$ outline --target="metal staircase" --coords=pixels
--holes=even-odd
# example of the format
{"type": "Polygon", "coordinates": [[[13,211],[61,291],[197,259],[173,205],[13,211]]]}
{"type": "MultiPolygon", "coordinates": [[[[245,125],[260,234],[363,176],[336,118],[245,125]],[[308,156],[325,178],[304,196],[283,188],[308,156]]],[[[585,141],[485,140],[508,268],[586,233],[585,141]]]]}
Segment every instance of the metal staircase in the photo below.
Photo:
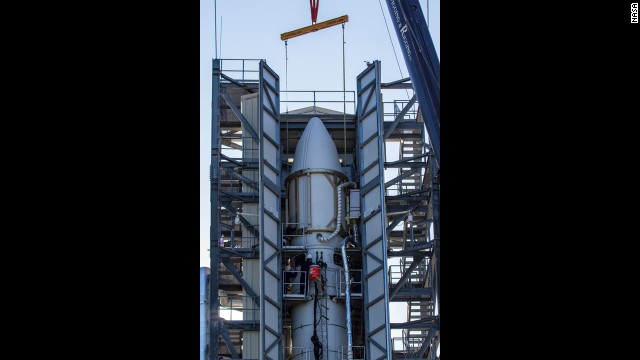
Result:
{"type": "Polygon", "coordinates": [[[390,251],[389,256],[399,258],[399,265],[390,265],[388,272],[390,301],[407,303],[407,319],[405,323],[394,324],[394,329],[401,329],[401,337],[394,338],[393,359],[433,359],[435,355],[432,351],[437,340],[437,319],[435,315],[433,285],[431,267],[434,234],[430,233],[433,219],[433,198],[431,161],[433,156],[428,143],[422,114],[414,100],[391,102],[393,111],[385,112],[385,140],[390,143],[394,142],[398,145],[398,160],[385,162],[385,169],[390,170],[397,170],[397,175],[391,179],[385,178],[386,197],[387,231],[390,251]]]}
{"type": "MultiPolygon", "coordinates": [[[[418,190],[420,190],[422,180],[421,171],[414,171],[416,168],[408,167],[402,167],[398,169],[398,176],[408,175],[398,184],[398,189],[400,194],[406,193],[418,190]]],[[[405,160],[413,158],[424,153],[424,144],[422,140],[414,139],[416,140],[401,140],[399,150],[399,160],[405,160]]]]}
{"type": "MultiPolygon", "coordinates": [[[[232,345],[236,352],[236,353],[241,354],[242,344],[242,330],[238,329],[227,329],[228,335],[229,341],[230,339],[232,345]]],[[[219,356],[224,356],[231,357],[232,355],[229,350],[228,345],[224,337],[219,344],[219,351],[218,349],[219,356]]]]}

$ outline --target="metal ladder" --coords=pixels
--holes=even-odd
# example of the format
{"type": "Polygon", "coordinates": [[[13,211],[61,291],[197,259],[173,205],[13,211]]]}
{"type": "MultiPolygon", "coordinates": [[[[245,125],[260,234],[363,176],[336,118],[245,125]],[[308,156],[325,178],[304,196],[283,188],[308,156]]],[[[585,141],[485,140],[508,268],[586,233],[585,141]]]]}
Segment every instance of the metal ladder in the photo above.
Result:
{"type": "MultiPolygon", "coordinates": [[[[327,292],[326,285],[324,290],[322,289],[320,284],[318,284],[318,294],[322,294],[318,301],[318,323],[317,334],[323,350],[321,360],[328,360],[328,349],[327,345],[328,337],[327,312],[328,308],[327,303],[327,299],[328,297],[326,293],[327,292]]],[[[326,268],[322,268],[321,272],[321,276],[325,279],[327,279],[326,272],[326,268]]],[[[308,290],[311,292],[311,288],[308,290]]],[[[315,288],[313,291],[315,292],[315,288]]]]}

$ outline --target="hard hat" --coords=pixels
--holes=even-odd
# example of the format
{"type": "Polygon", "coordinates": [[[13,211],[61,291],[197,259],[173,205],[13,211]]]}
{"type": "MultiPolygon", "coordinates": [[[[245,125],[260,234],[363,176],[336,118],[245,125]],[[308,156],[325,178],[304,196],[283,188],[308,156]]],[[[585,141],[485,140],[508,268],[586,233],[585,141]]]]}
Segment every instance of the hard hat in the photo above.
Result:
{"type": "Polygon", "coordinates": [[[313,256],[310,254],[308,254],[306,258],[309,259],[313,259],[313,256]]]}

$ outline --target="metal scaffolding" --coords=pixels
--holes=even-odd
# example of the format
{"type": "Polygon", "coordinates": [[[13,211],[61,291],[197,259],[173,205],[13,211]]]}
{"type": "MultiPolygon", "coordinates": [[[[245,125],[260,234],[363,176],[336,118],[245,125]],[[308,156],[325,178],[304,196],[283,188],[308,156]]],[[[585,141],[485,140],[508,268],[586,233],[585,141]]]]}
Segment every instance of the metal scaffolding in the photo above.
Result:
{"type": "MultiPolygon", "coordinates": [[[[353,114],[346,114],[318,106],[334,101],[321,92],[309,91],[305,100],[292,92],[289,96],[303,108],[282,112],[285,103],[279,91],[279,77],[261,59],[213,59],[213,71],[211,179],[211,227],[210,246],[211,262],[208,303],[210,312],[209,322],[208,359],[217,360],[221,356],[240,359],[287,359],[294,354],[313,360],[312,349],[291,347],[291,307],[308,300],[308,293],[288,293],[288,285],[296,285],[295,281],[287,281],[283,271],[287,258],[306,253],[305,246],[291,246],[291,239],[302,234],[287,231],[287,205],[284,182],[291,169],[291,158],[307,122],[315,116],[322,120],[338,149],[347,148],[346,153],[338,152],[344,173],[360,190],[360,246],[347,249],[350,267],[359,280],[346,285],[340,271],[325,276],[336,276],[337,288],[326,291],[338,301],[343,301],[345,286],[352,286],[353,359],[396,359],[435,358],[439,340],[439,313],[436,307],[439,279],[439,203],[438,164],[431,146],[416,96],[388,103],[382,103],[382,91],[414,89],[408,78],[385,84],[380,79],[380,61],[373,61],[357,78],[357,90],[352,96],[353,114]],[[389,302],[406,303],[407,322],[390,323],[389,302]],[[385,149],[392,143],[399,144],[398,161],[385,161],[385,149]],[[385,171],[397,172],[391,179],[385,171]]],[[[347,358],[348,349],[342,349],[340,358],[347,358]]]]}

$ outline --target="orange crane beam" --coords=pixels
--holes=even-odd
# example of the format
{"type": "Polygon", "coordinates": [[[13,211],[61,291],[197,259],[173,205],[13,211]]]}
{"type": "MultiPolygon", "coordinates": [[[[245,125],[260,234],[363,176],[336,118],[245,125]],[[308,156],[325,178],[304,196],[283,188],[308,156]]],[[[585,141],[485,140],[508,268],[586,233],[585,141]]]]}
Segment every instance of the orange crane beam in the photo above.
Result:
{"type": "Polygon", "coordinates": [[[348,22],[349,20],[348,15],[344,15],[337,18],[332,19],[319,23],[281,34],[281,40],[285,40],[313,32],[343,23],[348,22]]]}

